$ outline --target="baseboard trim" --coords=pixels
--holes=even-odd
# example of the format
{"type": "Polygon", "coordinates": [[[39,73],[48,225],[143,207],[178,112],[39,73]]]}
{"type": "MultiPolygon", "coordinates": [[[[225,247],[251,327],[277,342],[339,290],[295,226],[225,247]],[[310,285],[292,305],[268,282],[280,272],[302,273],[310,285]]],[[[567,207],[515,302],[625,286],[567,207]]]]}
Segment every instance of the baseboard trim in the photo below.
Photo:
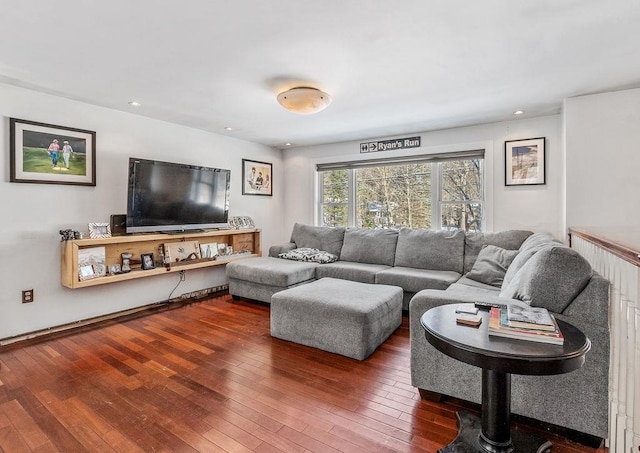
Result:
{"type": "Polygon", "coordinates": [[[219,286],[196,291],[168,300],[156,302],[133,308],[81,320],[17,335],[12,337],[0,338],[0,348],[4,348],[12,345],[21,345],[22,343],[47,339],[56,336],[74,333],[84,328],[94,328],[99,324],[114,321],[121,321],[135,317],[141,316],[145,316],[149,314],[180,307],[200,300],[206,297],[215,297],[222,293],[227,292],[229,286],[225,285],[219,286]]]}

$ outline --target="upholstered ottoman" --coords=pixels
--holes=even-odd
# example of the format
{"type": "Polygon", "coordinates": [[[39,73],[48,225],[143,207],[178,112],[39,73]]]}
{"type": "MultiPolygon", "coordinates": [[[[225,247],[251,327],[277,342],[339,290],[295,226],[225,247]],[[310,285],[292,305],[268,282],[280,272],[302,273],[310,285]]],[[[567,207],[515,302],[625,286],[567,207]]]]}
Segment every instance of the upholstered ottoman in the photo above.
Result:
{"type": "Polygon", "coordinates": [[[403,291],[399,287],[384,285],[376,285],[331,278],[324,278],[314,282],[282,291],[273,295],[271,301],[271,335],[278,338],[317,348],[363,361],[402,324],[402,309],[403,291]]]}

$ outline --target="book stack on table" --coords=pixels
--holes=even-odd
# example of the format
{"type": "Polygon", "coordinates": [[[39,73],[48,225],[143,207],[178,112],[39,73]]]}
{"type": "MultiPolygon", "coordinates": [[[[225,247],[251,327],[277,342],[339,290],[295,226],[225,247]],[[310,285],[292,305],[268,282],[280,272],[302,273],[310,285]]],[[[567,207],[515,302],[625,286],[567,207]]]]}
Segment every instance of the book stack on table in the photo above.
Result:
{"type": "Polygon", "coordinates": [[[546,309],[538,307],[525,307],[509,305],[507,308],[491,308],[488,330],[489,335],[508,338],[562,345],[564,341],[564,338],[553,315],[550,314],[546,309]]]}

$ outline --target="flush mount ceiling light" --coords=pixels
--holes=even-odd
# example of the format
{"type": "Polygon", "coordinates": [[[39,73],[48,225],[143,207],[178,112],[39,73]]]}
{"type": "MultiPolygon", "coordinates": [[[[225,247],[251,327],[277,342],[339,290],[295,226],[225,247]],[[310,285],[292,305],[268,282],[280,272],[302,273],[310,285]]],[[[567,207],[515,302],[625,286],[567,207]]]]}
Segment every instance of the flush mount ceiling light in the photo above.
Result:
{"type": "Polygon", "coordinates": [[[308,87],[296,87],[280,93],[277,97],[278,102],[286,109],[295,113],[302,114],[311,114],[319,112],[327,107],[332,101],[331,97],[326,93],[317,89],[308,87]]]}

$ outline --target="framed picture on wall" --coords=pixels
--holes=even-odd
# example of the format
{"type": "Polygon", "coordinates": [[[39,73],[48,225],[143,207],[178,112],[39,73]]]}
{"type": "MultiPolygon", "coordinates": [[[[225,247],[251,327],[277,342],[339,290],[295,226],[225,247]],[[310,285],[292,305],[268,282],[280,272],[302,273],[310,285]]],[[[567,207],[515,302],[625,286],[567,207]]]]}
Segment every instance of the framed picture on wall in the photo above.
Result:
{"type": "Polygon", "coordinates": [[[272,176],[272,164],[264,162],[254,161],[246,159],[242,159],[242,176],[243,182],[242,195],[253,195],[272,196],[272,187],[273,183],[272,176]]]}
{"type": "Polygon", "coordinates": [[[545,157],[545,137],[520,140],[505,141],[505,186],[530,185],[538,185],[546,183],[545,157]]]}
{"type": "Polygon", "coordinates": [[[92,131],[10,118],[10,182],[79,185],[96,186],[96,133],[92,131]]]}

